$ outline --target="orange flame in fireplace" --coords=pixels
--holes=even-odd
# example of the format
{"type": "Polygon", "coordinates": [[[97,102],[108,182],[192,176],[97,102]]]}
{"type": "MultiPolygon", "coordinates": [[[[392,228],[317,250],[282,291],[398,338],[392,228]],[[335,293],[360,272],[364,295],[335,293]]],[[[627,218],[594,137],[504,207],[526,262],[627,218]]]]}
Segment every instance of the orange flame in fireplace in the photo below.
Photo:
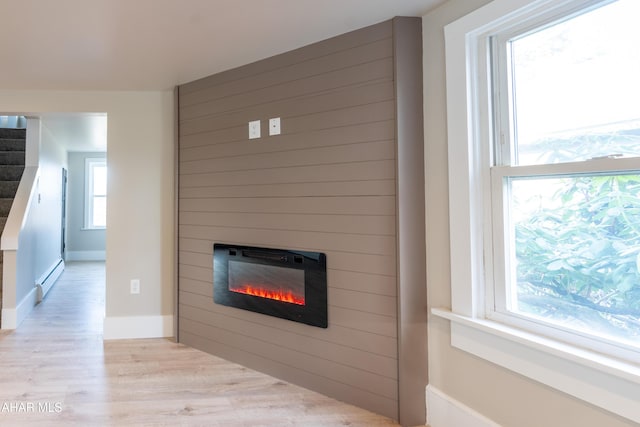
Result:
{"type": "Polygon", "coordinates": [[[254,287],[250,285],[244,285],[240,287],[234,287],[231,291],[248,295],[256,296],[269,299],[301,305],[305,305],[305,298],[297,295],[290,291],[276,290],[268,290],[261,288],[254,287]]]}

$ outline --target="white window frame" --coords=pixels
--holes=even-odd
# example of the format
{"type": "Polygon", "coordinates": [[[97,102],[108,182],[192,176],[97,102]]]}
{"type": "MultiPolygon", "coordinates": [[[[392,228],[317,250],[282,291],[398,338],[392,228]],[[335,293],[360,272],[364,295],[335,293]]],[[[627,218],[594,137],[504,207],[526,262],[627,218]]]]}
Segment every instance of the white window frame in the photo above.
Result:
{"type": "MultiPolygon", "coordinates": [[[[451,345],[631,420],[640,423],[640,364],[611,357],[570,344],[564,341],[535,333],[504,322],[493,311],[493,279],[491,269],[484,266],[493,266],[493,250],[490,229],[492,217],[491,202],[483,194],[490,194],[490,150],[484,149],[490,144],[492,128],[490,98],[484,90],[489,74],[489,35],[522,27],[522,21],[541,20],[601,2],[588,0],[496,0],[445,27],[447,93],[451,267],[451,285],[452,309],[434,308],[432,314],[451,320],[451,345]]],[[[581,170],[585,164],[575,166],[581,170]]]]}
{"type": "MultiPolygon", "coordinates": [[[[93,193],[93,171],[95,166],[102,166],[106,167],[106,158],[85,158],[85,191],[84,210],[85,214],[84,219],[84,229],[89,230],[101,230],[106,228],[106,226],[98,226],[93,223],[93,201],[95,196],[93,193]]],[[[105,193],[105,198],[107,197],[105,193]]]]}

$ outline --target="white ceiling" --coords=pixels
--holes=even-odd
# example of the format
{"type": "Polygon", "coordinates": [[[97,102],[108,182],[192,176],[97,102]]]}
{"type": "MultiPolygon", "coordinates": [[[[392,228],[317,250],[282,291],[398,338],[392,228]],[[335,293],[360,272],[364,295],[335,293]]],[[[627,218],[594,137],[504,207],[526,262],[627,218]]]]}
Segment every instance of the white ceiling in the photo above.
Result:
{"type": "MultiPolygon", "coordinates": [[[[0,90],[168,90],[177,85],[243,65],[398,16],[421,16],[447,0],[0,0],[0,90]]],[[[69,151],[89,151],[102,147],[104,136],[96,137],[96,126],[101,127],[105,117],[67,115],[47,117],[47,126],[60,139],[67,141],[69,151]]]]}
{"type": "Polygon", "coordinates": [[[421,16],[444,0],[48,0],[0,0],[1,25],[0,32],[0,89],[107,90],[162,90],[296,48],[397,16],[421,16]]]}

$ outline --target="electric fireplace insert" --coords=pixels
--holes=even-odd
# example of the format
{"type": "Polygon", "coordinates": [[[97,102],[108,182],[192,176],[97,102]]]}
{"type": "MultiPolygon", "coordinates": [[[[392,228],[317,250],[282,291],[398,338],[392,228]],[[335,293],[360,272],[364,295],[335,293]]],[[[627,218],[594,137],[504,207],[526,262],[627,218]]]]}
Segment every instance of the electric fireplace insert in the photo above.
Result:
{"type": "Polygon", "coordinates": [[[327,298],[326,257],[325,253],[255,247],[215,243],[214,248],[213,264],[214,299],[215,303],[256,312],[323,328],[327,328],[327,298]]]}

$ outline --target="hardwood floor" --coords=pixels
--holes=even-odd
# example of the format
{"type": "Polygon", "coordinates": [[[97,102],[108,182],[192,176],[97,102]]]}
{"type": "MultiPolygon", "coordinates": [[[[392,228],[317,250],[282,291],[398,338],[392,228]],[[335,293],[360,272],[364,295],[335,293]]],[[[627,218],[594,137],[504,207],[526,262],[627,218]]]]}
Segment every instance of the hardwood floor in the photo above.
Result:
{"type": "Polygon", "coordinates": [[[101,426],[105,425],[180,426],[397,426],[392,420],[337,401],[166,339],[124,340],[102,341],[102,327],[104,312],[104,263],[68,263],[64,273],[45,299],[16,331],[0,331],[0,426],[61,425],[101,426]]]}

